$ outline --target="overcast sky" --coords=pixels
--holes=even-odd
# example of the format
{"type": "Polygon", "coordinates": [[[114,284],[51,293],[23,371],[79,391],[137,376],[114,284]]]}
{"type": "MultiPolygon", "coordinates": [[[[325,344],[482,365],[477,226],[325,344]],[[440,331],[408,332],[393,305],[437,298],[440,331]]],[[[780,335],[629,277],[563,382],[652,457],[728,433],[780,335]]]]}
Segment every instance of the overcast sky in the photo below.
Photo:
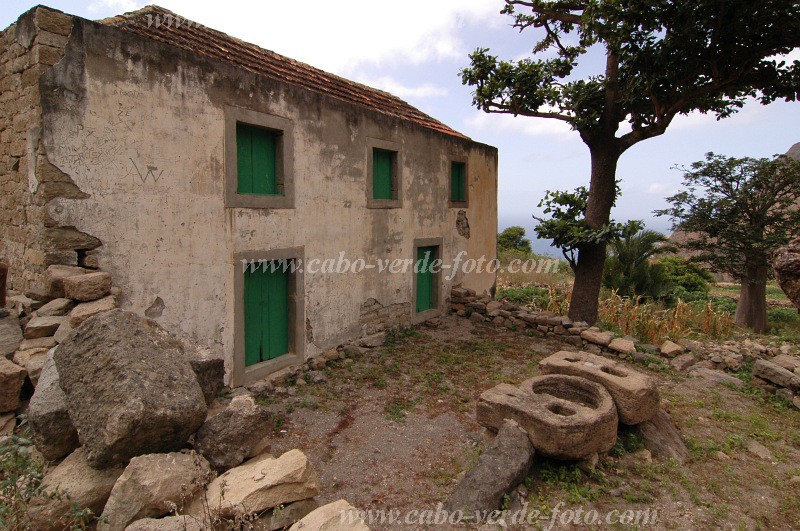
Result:
{"type": "MultiPolygon", "coordinates": [[[[519,59],[529,54],[535,40],[533,34],[515,32],[510,26],[511,18],[498,14],[504,2],[497,0],[406,0],[402,2],[380,2],[373,0],[239,1],[159,0],[160,5],[192,20],[320,68],[393,93],[476,140],[499,148],[499,228],[522,224],[532,236],[536,206],[546,189],[571,189],[589,182],[589,152],[578,136],[565,125],[552,120],[484,114],[472,107],[470,89],[461,85],[459,71],[469,63],[467,55],[477,47],[488,47],[503,58],[519,59]]],[[[765,107],[752,102],[733,117],[719,122],[710,116],[696,115],[677,117],[665,135],[636,145],[622,157],[618,173],[622,181],[622,195],[613,215],[618,220],[643,219],[649,228],[668,232],[669,221],[653,217],[652,210],[664,207],[664,198],[679,189],[680,172],[672,168],[702,159],[707,151],[733,156],[763,157],[785,152],[800,139],[800,103],[779,102],[765,107]]],[[[95,20],[145,6],[149,2],[134,0],[45,0],[45,5],[95,20]]],[[[5,28],[40,1],[2,0],[0,27],[5,28]]],[[[601,73],[602,63],[595,58],[581,73],[601,73]]],[[[799,50],[791,56],[800,60],[799,50]]],[[[542,251],[547,244],[535,244],[542,251]]]]}

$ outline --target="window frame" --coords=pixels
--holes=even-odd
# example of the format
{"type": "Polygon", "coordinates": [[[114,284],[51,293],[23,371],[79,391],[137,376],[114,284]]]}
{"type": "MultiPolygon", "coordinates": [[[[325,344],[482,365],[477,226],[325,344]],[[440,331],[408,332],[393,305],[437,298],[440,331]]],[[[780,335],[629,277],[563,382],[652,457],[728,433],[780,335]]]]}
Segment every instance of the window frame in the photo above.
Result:
{"type": "Polygon", "coordinates": [[[469,206],[469,169],[470,171],[468,158],[464,156],[450,156],[447,176],[448,180],[448,203],[450,208],[465,208],[469,206]],[[459,163],[464,165],[464,201],[456,201],[452,199],[453,195],[452,184],[452,171],[454,163],[459,163]]]}
{"type": "Polygon", "coordinates": [[[239,386],[251,383],[291,365],[301,365],[305,360],[305,300],[303,267],[305,263],[304,247],[295,247],[265,251],[247,251],[234,254],[233,273],[234,297],[234,353],[233,358],[232,385],[239,386]],[[288,314],[289,330],[289,352],[279,357],[263,361],[247,366],[245,362],[245,312],[244,289],[244,272],[242,260],[268,261],[281,260],[294,260],[301,266],[288,274],[289,286],[288,298],[289,302],[288,314]]]}
{"type": "Polygon", "coordinates": [[[383,140],[374,138],[367,138],[366,143],[367,154],[366,159],[366,207],[373,209],[402,208],[402,194],[403,178],[402,173],[403,161],[403,157],[400,143],[392,141],[383,140]],[[392,199],[374,199],[374,178],[373,167],[374,159],[373,155],[375,149],[393,152],[394,154],[392,168],[393,172],[392,179],[392,187],[393,195],[392,199]]]}
{"type": "Polygon", "coordinates": [[[225,204],[226,208],[290,209],[295,207],[294,152],[294,123],[286,118],[239,107],[225,106],[225,141],[224,150],[225,172],[225,204]],[[243,124],[276,132],[276,186],[283,189],[283,195],[251,194],[238,194],[237,124],[243,124]]]}

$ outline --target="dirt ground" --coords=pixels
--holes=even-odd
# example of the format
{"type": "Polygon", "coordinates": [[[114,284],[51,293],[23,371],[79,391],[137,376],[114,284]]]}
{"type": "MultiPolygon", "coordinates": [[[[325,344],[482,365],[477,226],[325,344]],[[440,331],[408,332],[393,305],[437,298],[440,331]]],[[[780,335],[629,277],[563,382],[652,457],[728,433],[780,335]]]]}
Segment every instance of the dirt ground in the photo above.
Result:
{"type": "MultiPolygon", "coordinates": [[[[518,383],[536,373],[537,361],[556,351],[574,349],[564,344],[448,317],[435,329],[423,326],[390,335],[388,344],[356,359],[340,360],[325,370],[328,382],[295,387],[296,395],[272,397],[267,403],[275,415],[273,456],[296,447],[305,451],[318,470],[322,489],[318,501],[325,503],[343,498],[360,509],[407,511],[433,509],[448,496],[463,473],[473,466],[491,436],[473,420],[475,401],[481,392],[501,382],[518,383]]],[[[573,463],[537,458],[522,495],[529,511],[538,511],[542,519],[532,527],[549,528],[554,506],[558,518],[571,509],[596,510],[600,515],[629,509],[658,511],[655,526],[637,526],[664,529],[787,529],[800,528],[800,410],[750,388],[739,390],[674,373],[662,368],[655,370],[637,364],[637,368],[658,378],[661,396],[687,442],[692,458],[684,465],[649,458],[635,437],[621,433],[617,447],[601,460],[594,473],[584,473],[573,463]],[[768,449],[769,456],[758,457],[751,448],[755,441],[768,449]]],[[[371,522],[372,529],[393,527],[385,523],[371,522]]],[[[555,520],[556,528],[578,527],[555,520]]],[[[620,524],[594,527],[630,528],[620,524]]],[[[417,524],[405,528],[425,528],[417,524]]]]}

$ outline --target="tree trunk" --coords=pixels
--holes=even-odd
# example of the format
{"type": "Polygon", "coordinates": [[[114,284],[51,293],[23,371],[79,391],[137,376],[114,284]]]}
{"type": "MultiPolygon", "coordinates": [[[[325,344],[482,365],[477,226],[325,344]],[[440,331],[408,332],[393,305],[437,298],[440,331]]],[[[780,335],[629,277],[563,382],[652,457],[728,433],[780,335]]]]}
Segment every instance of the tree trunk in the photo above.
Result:
{"type": "MultiPolygon", "coordinates": [[[[569,312],[569,317],[574,321],[584,321],[593,325],[598,319],[598,302],[604,266],[606,258],[606,243],[584,245],[579,248],[578,259],[569,312]]],[[[620,154],[614,145],[612,135],[608,145],[603,144],[591,148],[591,181],[585,218],[589,226],[594,229],[599,229],[609,222],[611,209],[616,199],[616,169],[620,154]]]]}
{"type": "Polygon", "coordinates": [[[767,330],[766,286],[768,274],[768,266],[762,265],[760,266],[746,266],[747,278],[742,280],[739,299],[735,316],[735,322],[737,326],[750,328],[758,334],[764,334],[767,330]]]}

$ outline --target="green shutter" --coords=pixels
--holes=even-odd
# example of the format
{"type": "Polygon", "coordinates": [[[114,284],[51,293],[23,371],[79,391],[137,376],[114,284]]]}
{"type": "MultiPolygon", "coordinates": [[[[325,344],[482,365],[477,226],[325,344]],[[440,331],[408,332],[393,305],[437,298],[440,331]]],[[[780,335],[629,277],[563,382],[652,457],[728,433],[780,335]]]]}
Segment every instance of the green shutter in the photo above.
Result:
{"type": "Polygon", "coordinates": [[[289,351],[289,322],[288,271],[284,271],[281,262],[266,262],[255,271],[246,270],[244,280],[245,340],[245,365],[248,366],[284,355],[289,351]],[[276,267],[274,271],[272,267],[274,263],[276,267]]]}
{"type": "Polygon", "coordinates": [[[466,201],[466,164],[461,162],[453,162],[451,166],[451,200],[455,202],[462,202],[466,201]]]}
{"type": "Polygon", "coordinates": [[[394,152],[375,148],[373,151],[373,199],[394,199],[393,189],[394,152]]]}
{"type": "Polygon", "coordinates": [[[237,124],[237,160],[238,176],[237,193],[244,194],[281,195],[278,188],[277,169],[277,134],[269,130],[244,124],[237,124]]]}
{"type": "Polygon", "coordinates": [[[416,275],[417,280],[416,307],[416,311],[419,312],[434,308],[435,304],[434,297],[434,285],[435,275],[430,269],[431,263],[436,257],[437,247],[419,247],[417,252],[416,275]]]}

